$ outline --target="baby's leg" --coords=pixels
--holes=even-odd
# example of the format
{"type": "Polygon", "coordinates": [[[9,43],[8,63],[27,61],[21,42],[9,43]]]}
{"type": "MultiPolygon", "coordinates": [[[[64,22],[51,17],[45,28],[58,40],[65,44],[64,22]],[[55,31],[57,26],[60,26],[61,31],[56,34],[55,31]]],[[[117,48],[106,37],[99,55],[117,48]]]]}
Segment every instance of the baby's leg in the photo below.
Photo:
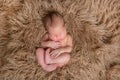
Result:
{"type": "Polygon", "coordinates": [[[68,53],[62,53],[60,56],[55,59],[53,59],[53,62],[57,62],[57,64],[60,68],[61,67],[67,64],[70,59],[70,54],[68,53]]]}
{"type": "Polygon", "coordinates": [[[44,49],[42,48],[38,48],[36,51],[36,58],[38,62],[38,65],[39,63],[42,67],[46,66],[44,59],[44,49]]]}
{"type": "Polygon", "coordinates": [[[55,70],[57,66],[55,65],[57,64],[47,65],[45,62],[45,53],[43,52],[45,52],[43,48],[38,48],[36,51],[36,58],[38,62],[38,64],[40,64],[42,68],[46,70],[46,71],[50,71],[48,72],[55,70]]]}
{"type": "Polygon", "coordinates": [[[50,57],[50,53],[49,55],[50,51],[50,48],[48,48],[45,53],[45,60],[46,64],[52,64],[50,63],[52,59],[50,57]]]}
{"type": "Polygon", "coordinates": [[[46,60],[47,64],[51,64],[54,63],[52,64],[56,63],[57,65],[57,66],[61,67],[66,64],[67,64],[70,59],[70,54],[68,53],[63,53],[59,56],[58,57],[53,59],[53,57],[52,59],[48,53],[46,53],[47,62],[46,60]]]}

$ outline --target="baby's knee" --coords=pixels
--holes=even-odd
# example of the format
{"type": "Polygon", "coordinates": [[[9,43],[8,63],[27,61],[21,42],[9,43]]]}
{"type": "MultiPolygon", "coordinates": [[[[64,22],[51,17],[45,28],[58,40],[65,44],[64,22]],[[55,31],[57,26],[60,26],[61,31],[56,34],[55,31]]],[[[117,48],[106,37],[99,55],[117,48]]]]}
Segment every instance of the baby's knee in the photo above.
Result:
{"type": "Polygon", "coordinates": [[[70,58],[70,54],[65,53],[63,59],[62,58],[61,63],[58,64],[58,67],[61,67],[65,65],[69,62],[70,58]]]}
{"type": "Polygon", "coordinates": [[[44,52],[44,49],[42,48],[38,48],[36,51],[36,53],[44,52]]]}
{"type": "Polygon", "coordinates": [[[67,64],[70,59],[70,54],[66,53],[64,55],[63,62],[61,63],[66,64],[67,64]]]}
{"type": "Polygon", "coordinates": [[[36,51],[36,58],[42,57],[44,53],[44,49],[42,48],[38,48],[36,51]]]}

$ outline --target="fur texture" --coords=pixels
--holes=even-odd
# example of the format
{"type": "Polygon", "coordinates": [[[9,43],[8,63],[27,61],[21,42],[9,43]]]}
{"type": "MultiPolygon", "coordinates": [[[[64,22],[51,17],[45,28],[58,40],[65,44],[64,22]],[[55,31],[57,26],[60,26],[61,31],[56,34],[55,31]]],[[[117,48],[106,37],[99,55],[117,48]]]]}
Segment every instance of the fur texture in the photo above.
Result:
{"type": "Polygon", "coordinates": [[[0,0],[0,80],[120,80],[120,0],[0,0]],[[35,53],[36,47],[39,47],[39,43],[43,34],[45,33],[45,29],[44,28],[41,20],[43,16],[48,10],[56,10],[60,12],[64,17],[66,23],[68,27],[68,31],[72,36],[74,40],[74,45],[73,50],[71,54],[71,59],[69,63],[69,64],[62,68],[50,73],[45,72],[39,65],[38,67],[35,57],[35,53]]]}

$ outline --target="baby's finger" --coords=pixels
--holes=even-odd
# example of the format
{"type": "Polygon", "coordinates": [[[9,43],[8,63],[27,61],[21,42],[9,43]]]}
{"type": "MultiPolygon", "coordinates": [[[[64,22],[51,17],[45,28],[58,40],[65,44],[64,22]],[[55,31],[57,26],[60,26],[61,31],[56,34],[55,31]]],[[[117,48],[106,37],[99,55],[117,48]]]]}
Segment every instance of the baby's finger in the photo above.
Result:
{"type": "Polygon", "coordinates": [[[59,57],[58,56],[57,53],[54,57],[55,58],[59,57]]]}
{"type": "Polygon", "coordinates": [[[61,46],[61,44],[57,44],[60,46],[61,46]]]}
{"type": "Polygon", "coordinates": [[[56,58],[57,57],[61,54],[57,53],[59,54],[56,54],[56,58]]]}
{"type": "Polygon", "coordinates": [[[52,51],[50,54],[50,57],[53,53],[52,51]]]}
{"type": "Polygon", "coordinates": [[[61,45],[62,44],[58,44],[59,48],[61,45]]]}
{"type": "Polygon", "coordinates": [[[54,54],[49,55],[52,57],[53,57],[56,55],[54,54]]]}
{"type": "Polygon", "coordinates": [[[49,53],[49,49],[48,50],[47,48],[46,53],[49,53]]]}
{"type": "Polygon", "coordinates": [[[53,55],[53,58],[56,58],[57,56],[57,54],[53,55]]]}
{"type": "Polygon", "coordinates": [[[54,57],[56,56],[51,56],[52,59],[56,58],[54,57]]]}
{"type": "Polygon", "coordinates": [[[57,43],[57,47],[60,47],[62,45],[58,44],[57,43]]]}
{"type": "Polygon", "coordinates": [[[58,44],[61,45],[60,41],[58,44]]]}
{"type": "Polygon", "coordinates": [[[55,52],[53,50],[50,54],[50,56],[56,55],[55,54],[55,52]]]}
{"type": "Polygon", "coordinates": [[[57,44],[60,44],[60,42],[57,42],[57,44]]]}

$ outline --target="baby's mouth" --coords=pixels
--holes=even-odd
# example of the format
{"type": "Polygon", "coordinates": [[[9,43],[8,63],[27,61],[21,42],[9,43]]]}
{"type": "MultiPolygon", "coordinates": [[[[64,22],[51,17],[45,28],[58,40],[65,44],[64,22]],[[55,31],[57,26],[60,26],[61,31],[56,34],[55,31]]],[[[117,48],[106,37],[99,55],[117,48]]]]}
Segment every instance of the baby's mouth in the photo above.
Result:
{"type": "Polygon", "coordinates": [[[65,39],[60,39],[58,41],[60,42],[65,39]]]}

